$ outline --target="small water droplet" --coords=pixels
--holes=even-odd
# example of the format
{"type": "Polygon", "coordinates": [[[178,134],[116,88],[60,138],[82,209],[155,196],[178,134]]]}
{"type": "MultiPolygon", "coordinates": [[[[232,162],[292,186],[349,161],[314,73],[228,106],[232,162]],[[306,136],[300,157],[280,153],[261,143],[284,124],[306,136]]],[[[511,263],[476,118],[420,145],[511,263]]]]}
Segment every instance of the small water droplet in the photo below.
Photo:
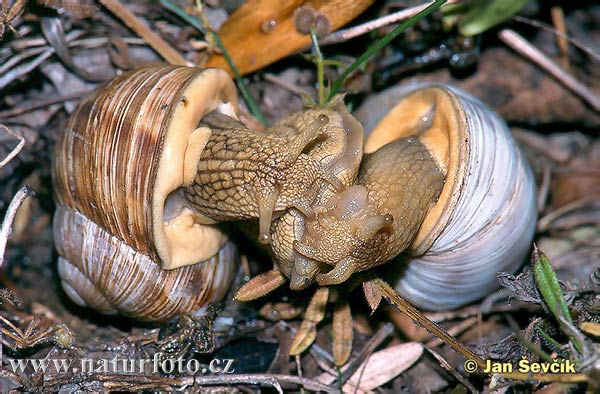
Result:
{"type": "Polygon", "coordinates": [[[261,31],[266,34],[270,33],[275,29],[277,25],[277,21],[276,20],[271,18],[272,19],[268,19],[262,22],[261,27],[261,31]]]}

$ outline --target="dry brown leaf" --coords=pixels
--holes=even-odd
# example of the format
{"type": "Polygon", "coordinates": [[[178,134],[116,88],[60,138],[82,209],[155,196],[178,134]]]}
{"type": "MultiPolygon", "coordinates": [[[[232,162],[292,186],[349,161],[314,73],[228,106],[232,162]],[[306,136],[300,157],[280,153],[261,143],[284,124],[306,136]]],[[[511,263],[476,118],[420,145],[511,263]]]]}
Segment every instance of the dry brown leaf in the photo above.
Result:
{"type": "Polygon", "coordinates": [[[341,298],[336,303],[333,315],[333,355],[336,366],[341,366],[345,364],[349,358],[352,350],[353,336],[353,330],[351,310],[347,299],[341,298]]]}
{"type": "Polygon", "coordinates": [[[305,317],[292,343],[290,350],[290,355],[298,355],[308,348],[314,342],[317,333],[316,328],[317,324],[322,321],[325,315],[325,309],[329,294],[329,287],[319,287],[315,292],[306,310],[305,317]]]}
{"type": "Polygon", "coordinates": [[[236,300],[243,302],[250,301],[258,298],[281,286],[286,280],[279,270],[271,270],[253,278],[241,287],[236,295],[236,300]]]}
{"type": "MultiPolygon", "coordinates": [[[[365,393],[377,388],[391,380],[412,366],[421,356],[423,352],[423,344],[416,342],[409,342],[386,348],[373,354],[367,359],[363,363],[343,386],[343,392],[350,392],[365,393]]],[[[325,384],[332,384],[336,378],[326,373],[324,373],[315,379],[325,384]]]]}
{"type": "MultiPolygon", "coordinates": [[[[276,0],[248,0],[224,23],[219,32],[220,38],[240,73],[245,74],[259,69],[297,51],[310,45],[310,35],[303,35],[297,32],[294,25],[293,15],[295,10],[302,6],[309,6],[326,17],[332,30],[340,28],[360,14],[374,2],[374,0],[334,0],[330,1],[302,0],[294,0],[283,2],[276,0]]],[[[206,67],[218,67],[230,70],[222,55],[213,55],[207,62],[206,67]]]]}

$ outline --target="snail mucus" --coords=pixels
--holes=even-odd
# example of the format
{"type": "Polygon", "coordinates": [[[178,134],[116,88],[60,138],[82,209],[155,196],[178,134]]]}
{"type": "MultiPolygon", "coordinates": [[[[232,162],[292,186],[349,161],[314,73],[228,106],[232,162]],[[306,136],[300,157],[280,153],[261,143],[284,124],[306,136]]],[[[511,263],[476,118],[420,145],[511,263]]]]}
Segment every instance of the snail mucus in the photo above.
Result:
{"type": "MultiPolygon", "coordinates": [[[[59,272],[65,292],[77,303],[108,313],[118,312],[141,320],[160,321],[193,311],[224,296],[236,266],[236,248],[216,224],[221,221],[259,218],[259,240],[272,245],[275,268],[250,280],[238,293],[239,300],[249,300],[265,294],[289,280],[291,289],[302,289],[315,282],[322,290],[346,281],[355,274],[389,262],[398,293],[425,309],[454,308],[474,300],[495,289],[497,271],[516,271],[530,246],[536,219],[534,179],[505,123],[480,101],[446,84],[402,87],[376,105],[377,111],[358,109],[356,121],[339,101],[325,108],[312,108],[286,118],[262,133],[251,129],[238,119],[235,85],[222,70],[157,65],[119,76],[80,103],[57,145],[52,171],[58,208],[53,226],[59,256],[59,272]],[[363,144],[363,124],[370,135],[363,144]]],[[[346,354],[335,361],[343,364],[346,354]]]]}

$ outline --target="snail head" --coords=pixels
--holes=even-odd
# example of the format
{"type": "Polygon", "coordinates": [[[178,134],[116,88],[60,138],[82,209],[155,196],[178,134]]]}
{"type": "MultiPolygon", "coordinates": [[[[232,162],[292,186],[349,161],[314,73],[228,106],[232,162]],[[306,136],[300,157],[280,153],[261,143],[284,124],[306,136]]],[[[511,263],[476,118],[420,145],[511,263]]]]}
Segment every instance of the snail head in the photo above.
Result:
{"type": "Polygon", "coordinates": [[[319,285],[328,285],[342,283],[350,277],[352,273],[368,269],[378,264],[377,250],[379,245],[385,242],[393,232],[392,224],[393,220],[392,215],[381,212],[369,197],[367,190],[364,186],[352,186],[344,191],[334,195],[330,198],[323,208],[316,211],[314,216],[306,218],[306,231],[301,240],[294,243],[294,249],[296,254],[289,287],[300,290],[316,280],[319,285]]]}

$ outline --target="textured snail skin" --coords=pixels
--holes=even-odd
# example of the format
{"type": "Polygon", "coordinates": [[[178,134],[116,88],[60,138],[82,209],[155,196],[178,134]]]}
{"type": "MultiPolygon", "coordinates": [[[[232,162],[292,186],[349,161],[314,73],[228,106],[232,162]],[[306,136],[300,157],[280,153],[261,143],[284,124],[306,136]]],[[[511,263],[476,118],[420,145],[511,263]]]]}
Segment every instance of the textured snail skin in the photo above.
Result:
{"type": "MultiPolygon", "coordinates": [[[[311,155],[318,158],[323,162],[329,163],[331,173],[340,181],[344,188],[350,187],[356,180],[363,153],[364,139],[364,130],[361,124],[350,114],[345,106],[341,102],[332,106],[341,117],[343,124],[343,129],[337,129],[335,133],[330,133],[329,138],[313,146],[311,150],[311,155]]],[[[292,275],[294,263],[297,254],[294,250],[293,243],[302,239],[305,229],[305,218],[309,216],[295,209],[288,209],[281,215],[273,220],[271,227],[271,246],[274,253],[274,262],[277,269],[290,279],[290,288],[297,290],[305,287],[304,282],[296,283],[292,275]]],[[[312,202],[311,207],[313,211],[323,206],[331,196],[339,192],[330,184],[323,184],[317,191],[316,199],[312,202]]],[[[294,134],[289,136],[290,126],[299,122],[297,117],[301,116],[305,118],[304,113],[298,113],[277,124],[272,131],[281,135],[284,131],[288,137],[293,138],[294,134]]]]}
{"type": "Polygon", "coordinates": [[[430,207],[435,203],[444,184],[445,175],[439,169],[425,146],[416,138],[406,138],[393,141],[363,159],[356,185],[330,198],[323,210],[316,213],[315,218],[307,221],[305,234],[301,242],[296,242],[295,249],[298,253],[294,269],[292,282],[310,284],[315,276],[320,285],[338,284],[348,279],[352,273],[366,270],[386,262],[401,253],[412,241],[430,207]],[[314,269],[324,264],[335,267],[328,272],[320,274],[314,269]]]}
{"type": "Polygon", "coordinates": [[[268,242],[273,212],[295,207],[305,214],[310,212],[310,206],[317,196],[317,192],[325,181],[340,189],[341,183],[332,173],[332,169],[343,156],[345,139],[339,137],[344,131],[341,116],[332,110],[323,109],[303,111],[276,125],[263,134],[246,128],[238,122],[220,114],[205,117],[202,124],[211,129],[211,135],[199,159],[196,176],[193,184],[186,188],[185,195],[195,210],[216,221],[259,218],[260,241],[268,242]]]}

